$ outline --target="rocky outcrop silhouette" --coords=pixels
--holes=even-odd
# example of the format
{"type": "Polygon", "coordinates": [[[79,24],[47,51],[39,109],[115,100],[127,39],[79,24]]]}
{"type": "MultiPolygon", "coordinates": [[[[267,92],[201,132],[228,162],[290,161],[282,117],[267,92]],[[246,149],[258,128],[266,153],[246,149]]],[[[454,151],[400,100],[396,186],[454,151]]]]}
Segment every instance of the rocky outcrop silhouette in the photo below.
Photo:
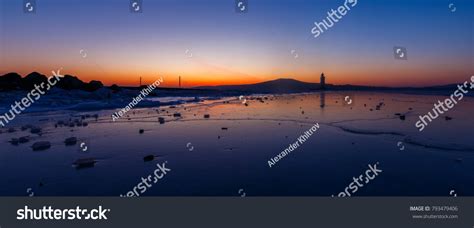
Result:
{"type": "Polygon", "coordinates": [[[29,90],[35,88],[35,85],[39,85],[44,82],[45,83],[47,83],[47,77],[37,72],[33,72],[29,74],[21,80],[22,82],[22,87],[23,89],[27,89],[29,90]]]}
{"type": "Polygon", "coordinates": [[[21,89],[22,87],[22,79],[20,75],[16,73],[8,73],[0,77],[0,90],[12,90],[21,89]]]}
{"type": "MultiPolygon", "coordinates": [[[[33,72],[22,78],[19,74],[15,73],[10,73],[0,76],[0,91],[21,90],[30,90],[35,88],[35,85],[41,85],[41,83],[48,83],[48,77],[37,72],[33,72]]],[[[70,75],[66,75],[54,86],[66,90],[82,90],[92,92],[97,90],[103,87],[102,82],[94,80],[90,81],[89,83],[85,83],[75,76],[70,75]]]]}
{"type": "Polygon", "coordinates": [[[84,90],[89,91],[95,91],[103,87],[103,86],[102,82],[94,80],[91,81],[87,84],[85,84],[84,89],[84,90]]]}
{"type": "Polygon", "coordinates": [[[62,89],[69,90],[77,89],[81,89],[85,87],[85,83],[76,77],[71,75],[65,75],[59,82],[56,86],[62,89]]]}

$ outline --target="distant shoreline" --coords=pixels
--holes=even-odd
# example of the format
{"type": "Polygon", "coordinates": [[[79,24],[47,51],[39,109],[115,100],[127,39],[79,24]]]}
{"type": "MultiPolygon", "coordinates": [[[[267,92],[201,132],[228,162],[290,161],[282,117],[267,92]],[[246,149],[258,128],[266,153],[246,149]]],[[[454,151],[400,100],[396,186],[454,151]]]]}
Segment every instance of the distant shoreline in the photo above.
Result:
{"type": "MultiPolygon", "coordinates": [[[[418,87],[390,87],[376,86],[354,85],[340,85],[326,84],[323,89],[319,83],[314,83],[304,82],[293,79],[284,78],[252,84],[232,85],[208,86],[202,86],[187,88],[165,87],[160,87],[155,90],[172,93],[177,95],[196,94],[204,93],[214,95],[220,94],[225,96],[229,94],[235,95],[248,94],[274,94],[299,93],[329,91],[375,91],[388,92],[429,93],[441,93],[444,91],[451,91],[457,89],[457,84],[442,85],[438,86],[418,87]]],[[[0,76],[0,92],[5,92],[21,90],[29,90],[36,84],[46,81],[46,76],[36,72],[33,72],[23,77],[16,73],[10,73],[0,76]]],[[[108,86],[104,86],[101,81],[93,80],[87,83],[82,81],[78,77],[70,75],[65,75],[57,87],[66,90],[80,90],[93,92],[102,88],[107,88],[116,92],[123,89],[128,90],[140,90],[148,85],[136,86],[120,86],[116,85],[108,86]]]]}

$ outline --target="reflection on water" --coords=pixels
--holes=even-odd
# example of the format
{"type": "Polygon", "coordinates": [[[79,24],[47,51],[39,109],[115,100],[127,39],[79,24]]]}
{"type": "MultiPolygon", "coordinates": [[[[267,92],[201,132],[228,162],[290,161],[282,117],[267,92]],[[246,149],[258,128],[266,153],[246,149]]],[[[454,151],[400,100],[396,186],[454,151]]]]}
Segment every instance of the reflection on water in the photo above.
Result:
{"type": "Polygon", "coordinates": [[[321,92],[320,95],[320,107],[323,108],[325,107],[325,92],[321,92]]]}
{"type": "Polygon", "coordinates": [[[433,122],[420,134],[415,126],[418,116],[432,109],[432,104],[443,97],[363,92],[350,97],[357,99],[349,105],[344,100],[344,94],[335,92],[325,92],[312,94],[267,96],[254,97],[247,100],[248,106],[241,103],[238,98],[207,101],[173,107],[162,107],[132,110],[118,121],[113,123],[110,116],[113,110],[85,113],[61,112],[21,115],[17,119],[14,133],[8,133],[6,129],[1,129],[0,142],[0,195],[26,195],[26,189],[32,188],[36,196],[47,195],[118,195],[129,190],[142,178],[154,170],[157,162],[168,161],[169,168],[173,170],[165,179],[148,190],[145,195],[224,196],[236,195],[237,190],[244,188],[248,195],[330,196],[345,188],[352,178],[365,170],[368,164],[379,163],[383,173],[375,180],[357,192],[356,196],[407,195],[432,195],[447,196],[452,188],[460,195],[474,195],[474,143],[472,139],[473,120],[471,116],[474,99],[466,98],[447,114],[453,118],[448,121],[440,118],[433,122]],[[283,150],[314,123],[320,123],[320,130],[283,160],[270,169],[266,161],[283,150]],[[34,152],[30,146],[39,141],[51,142],[51,148],[34,152]],[[32,124],[42,129],[41,134],[32,134],[29,130],[21,131],[21,125],[32,124]],[[77,169],[72,165],[79,160],[96,162],[92,167],[77,169]],[[13,138],[18,138],[28,136],[29,141],[15,145],[9,142],[13,138]],[[77,145],[64,145],[65,138],[77,137],[77,145]],[[158,121],[159,116],[165,119],[164,125],[158,121]],[[98,119],[93,118],[93,114],[99,114],[98,119]],[[85,144],[89,149],[83,151],[85,144]],[[59,120],[65,123],[58,125],[59,120]]]}

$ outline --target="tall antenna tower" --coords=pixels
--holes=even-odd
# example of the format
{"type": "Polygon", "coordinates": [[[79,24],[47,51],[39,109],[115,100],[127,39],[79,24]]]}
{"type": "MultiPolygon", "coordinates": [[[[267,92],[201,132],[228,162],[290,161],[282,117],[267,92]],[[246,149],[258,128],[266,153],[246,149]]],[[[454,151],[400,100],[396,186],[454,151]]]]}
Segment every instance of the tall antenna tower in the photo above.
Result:
{"type": "Polygon", "coordinates": [[[142,85],[142,77],[140,75],[140,84],[139,82],[140,86],[139,84],[140,88],[142,85]]]}
{"type": "Polygon", "coordinates": [[[179,76],[179,88],[181,88],[181,76],[179,76]]]}

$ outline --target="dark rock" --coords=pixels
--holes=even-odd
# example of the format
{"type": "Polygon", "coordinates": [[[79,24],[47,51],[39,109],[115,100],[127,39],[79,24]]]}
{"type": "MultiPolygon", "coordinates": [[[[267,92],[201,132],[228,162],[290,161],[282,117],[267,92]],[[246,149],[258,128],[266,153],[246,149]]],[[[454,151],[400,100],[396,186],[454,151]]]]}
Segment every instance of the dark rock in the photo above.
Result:
{"type": "Polygon", "coordinates": [[[81,81],[81,80],[74,76],[70,75],[66,75],[61,78],[57,85],[59,88],[67,90],[78,89],[82,88],[84,86],[84,82],[81,81]]]}
{"type": "Polygon", "coordinates": [[[204,118],[210,118],[210,114],[204,114],[204,118]]]}
{"type": "Polygon", "coordinates": [[[30,133],[35,134],[40,134],[42,130],[41,128],[37,127],[32,127],[30,131],[30,133]]]}
{"type": "Polygon", "coordinates": [[[47,77],[37,72],[32,72],[22,79],[22,86],[24,89],[28,89],[28,90],[33,89],[35,88],[35,84],[36,85],[40,86],[42,82],[43,83],[46,85],[47,81],[47,77]]]}
{"type": "Polygon", "coordinates": [[[66,146],[75,145],[77,142],[77,138],[75,137],[70,137],[66,139],[65,140],[64,142],[66,146]]]}
{"type": "Polygon", "coordinates": [[[111,87],[110,85],[110,89],[115,93],[120,91],[122,89],[120,87],[115,84],[114,83],[111,87]]]}
{"type": "Polygon", "coordinates": [[[179,113],[174,113],[173,116],[176,117],[181,117],[181,114],[179,113]]]}
{"type": "Polygon", "coordinates": [[[73,164],[76,168],[77,169],[87,168],[94,167],[95,163],[97,163],[97,161],[93,158],[82,158],[84,159],[79,159],[74,162],[73,164]]]}
{"type": "Polygon", "coordinates": [[[37,151],[49,149],[51,146],[50,142],[46,141],[39,141],[41,142],[37,142],[32,145],[33,151],[37,151]]]}
{"type": "Polygon", "coordinates": [[[9,142],[13,145],[18,145],[19,143],[19,139],[17,138],[12,138],[9,142]]]}
{"type": "Polygon", "coordinates": [[[158,117],[158,120],[160,124],[164,124],[165,123],[165,119],[162,117],[158,117]]]}
{"type": "Polygon", "coordinates": [[[143,159],[145,162],[154,160],[154,157],[156,156],[152,155],[148,155],[143,158],[143,159]]]}
{"type": "Polygon", "coordinates": [[[141,134],[143,134],[144,133],[144,129],[140,129],[139,132],[141,134]]]}
{"type": "Polygon", "coordinates": [[[9,128],[8,131],[8,133],[12,133],[16,131],[15,128],[9,128]]]}
{"type": "Polygon", "coordinates": [[[13,90],[20,89],[22,86],[22,79],[20,75],[16,73],[9,73],[2,76],[0,76],[0,90],[13,90]]]}
{"type": "Polygon", "coordinates": [[[445,117],[446,122],[447,121],[452,120],[452,117],[446,116],[445,117]]]}
{"type": "Polygon", "coordinates": [[[406,118],[406,116],[405,115],[401,115],[399,116],[400,120],[405,120],[406,118]]]}
{"type": "Polygon", "coordinates": [[[19,143],[25,143],[29,142],[29,137],[28,136],[24,136],[19,138],[19,143]]]}
{"type": "Polygon", "coordinates": [[[65,75],[65,76],[61,78],[61,79],[57,84],[58,87],[62,89],[69,90],[77,89],[78,90],[84,88],[85,84],[85,83],[78,79],[77,77],[69,75],[65,75]]]}
{"type": "Polygon", "coordinates": [[[91,81],[87,84],[85,84],[83,89],[87,91],[92,92],[97,90],[103,87],[103,86],[102,82],[93,80],[91,81]]]}

